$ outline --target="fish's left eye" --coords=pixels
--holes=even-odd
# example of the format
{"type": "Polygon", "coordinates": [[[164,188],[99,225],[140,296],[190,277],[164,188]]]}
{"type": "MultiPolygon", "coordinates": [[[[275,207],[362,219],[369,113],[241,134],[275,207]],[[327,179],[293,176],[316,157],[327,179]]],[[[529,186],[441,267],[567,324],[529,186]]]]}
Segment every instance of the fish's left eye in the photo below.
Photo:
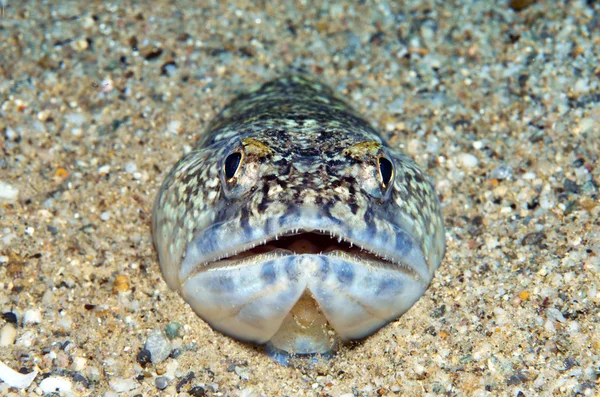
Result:
{"type": "Polygon", "coordinates": [[[226,179],[230,180],[234,177],[241,163],[242,155],[240,152],[234,152],[229,154],[225,160],[224,164],[224,168],[226,179]]]}
{"type": "Polygon", "coordinates": [[[379,173],[383,187],[387,188],[392,180],[394,172],[393,166],[390,160],[384,157],[379,157],[377,160],[378,163],[379,173]]]}

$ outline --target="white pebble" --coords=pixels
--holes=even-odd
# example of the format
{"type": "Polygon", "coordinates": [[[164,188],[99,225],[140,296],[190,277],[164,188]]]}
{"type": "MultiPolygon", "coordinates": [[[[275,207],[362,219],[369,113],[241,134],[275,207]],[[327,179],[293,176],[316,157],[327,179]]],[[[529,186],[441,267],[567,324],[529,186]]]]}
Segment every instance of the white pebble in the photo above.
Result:
{"type": "Polygon", "coordinates": [[[129,391],[138,387],[138,385],[136,381],[132,379],[117,378],[113,378],[109,383],[111,387],[115,392],[120,393],[129,391]]]}
{"type": "Polygon", "coordinates": [[[56,393],[65,394],[72,392],[72,384],[70,380],[64,377],[58,376],[51,376],[41,381],[39,386],[44,394],[56,393]]]}
{"type": "Polygon", "coordinates": [[[473,155],[469,153],[462,153],[458,155],[458,159],[463,166],[467,168],[472,168],[478,165],[479,161],[476,156],[473,155]]]}
{"type": "Polygon", "coordinates": [[[42,318],[41,313],[39,310],[35,309],[30,309],[24,312],[23,320],[24,324],[37,324],[41,322],[42,318]]]}
{"type": "Polygon", "coordinates": [[[177,120],[175,120],[170,122],[169,122],[167,126],[167,132],[173,134],[178,134],[181,126],[181,122],[177,120]]]}
{"type": "Polygon", "coordinates": [[[565,320],[564,316],[562,314],[558,309],[552,308],[548,308],[546,311],[548,318],[554,321],[564,322],[565,320]]]}
{"type": "Polygon", "coordinates": [[[83,357],[75,357],[73,361],[72,367],[71,367],[73,371],[80,372],[84,370],[87,364],[87,359],[83,357]]]}
{"type": "Polygon", "coordinates": [[[249,380],[249,370],[247,367],[243,367],[237,366],[234,369],[235,373],[242,379],[245,380],[249,380]]]}
{"type": "Polygon", "coordinates": [[[579,125],[580,131],[583,133],[590,131],[595,125],[596,124],[594,119],[590,117],[589,117],[581,119],[579,125]]]}
{"type": "Polygon", "coordinates": [[[98,168],[98,173],[102,175],[104,175],[110,173],[110,169],[111,169],[110,165],[104,165],[98,168]]]}
{"type": "Polygon", "coordinates": [[[147,339],[145,343],[145,347],[151,354],[151,359],[153,363],[159,363],[163,361],[168,358],[172,350],[171,342],[168,339],[160,329],[154,329],[150,334],[147,339]]]}
{"type": "Polygon", "coordinates": [[[105,211],[101,213],[100,218],[103,221],[108,221],[110,219],[111,213],[110,211],[105,211]]]}
{"type": "Polygon", "coordinates": [[[72,113],[65,115],[65,117],[66,121],[70,123],[75,125],[80,126],[85,122],[87,118],[83,115],[78,113],[72,113]]]}
{"type": "Polygon", "coordinates": [[[17,332],[16,327],[15,329],[14,325],[9,323],[4,326],[0,331],[0,347],[4,347],[9,346],[14,344],[16,338],[17,332]]]}
{"type": "Polygon", "coordinates": [[[0,200],[11,201],[16,201],[18,197],[19,190],[5,182],[0,181],[0,200]]]}
{"type": "Polygon", "coordinates": [[[37,375],[38,372],[35,370],[27,374],[22,374],[14,370],[6,365],[0,360],[0,380],[5,383],[12,387],[21,389],[29,387],[32,382],[37,375]]]}
{"type": "Polygon", "coordinates": [[[125,171],[129,173],[133,173],[137,171],[137,166],[136,164],[132,162],[129,162],[125,164],[125,171]]]}
{"type": "Polygon", "coordinates": [[[7,140],[10,141],[11,141],[18,137],[18,134],[12,129],[7,127],[5,130],[5,135],[7,140]]]}
{"type": "Polygon", "coordinates": [[[54,302],[54,295],[51,289],[47,289],[44,293],[42,297],[42,304],[45,306],[51,306],[54,302]]]}
{"type": "Polygon", "coordinates": [[[71,327],[73,322],[71,317],[69,316],[64,316],[58,320],[57,325],[65,331],[68,331],[71,327]]]}
{"type": "Polygon", "coordinates": [[[88,379],[89,380],[95,382],[99,382],[101,378],[100,371],[97,367],[93,366],[88,366],[85,371],[85,375],[88,379]]]}
{"type": "Polygon", "coordinates": [[[584,78],[581,78],[576,81],[573,87],[573,91],[577,93],[579,93],[588,92],[590,88],[590,84],[588,80],[584,78]]]}
{"type": "Polygon", "coordinates": [[[35,339],[35,334],[31,331],[26,331],[16,340],[15,344],[18,346],[26,347],[26,348],[30,347],[35,339]]]}

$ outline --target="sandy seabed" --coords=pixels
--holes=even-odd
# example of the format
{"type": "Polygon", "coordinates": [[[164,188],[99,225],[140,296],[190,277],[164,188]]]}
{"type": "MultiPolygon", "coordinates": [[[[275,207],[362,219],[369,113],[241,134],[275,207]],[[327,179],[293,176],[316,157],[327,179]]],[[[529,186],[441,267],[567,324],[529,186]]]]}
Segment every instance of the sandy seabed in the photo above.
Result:
{"type": "Polygon", "coordinates": [[[218,396],[597,396],[600,388],[600,239],[598,189],[600,178],[600,4],[594,0],[565,2],[491,1],[321,2],[291,2],[276,0],[249,6],[245,2],[159,1],[151,3],[3,1],[0,22],[0,312],[0,361],[12,369],[37,374],[28,388],[14,388],[0,381],[0,395],[130,396],[173,395],[218,396]],[[334,358],[314,365],[281,366],[266,357],[259,348],[233,340],[210,329],[162,280],[150,237],[151,203],[162,180],[176,160],[191,149],[212,117],[237,93],[293,69],[302,69],[327,83],[371,121],[391,143],[416,160],[430,175],[441,198],[447,230],[447,255],[427,293],[408,313],[363,342],[342,348],[334,358]],[[169,331],[165,343],[171,356],[156,364],[139,352],[156,329],[169,331]]]}

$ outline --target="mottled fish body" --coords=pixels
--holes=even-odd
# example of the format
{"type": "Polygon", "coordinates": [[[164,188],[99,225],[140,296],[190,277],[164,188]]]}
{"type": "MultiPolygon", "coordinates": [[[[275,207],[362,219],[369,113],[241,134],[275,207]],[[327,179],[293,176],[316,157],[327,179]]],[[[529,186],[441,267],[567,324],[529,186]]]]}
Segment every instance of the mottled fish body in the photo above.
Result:
{"type": "Polygon", "coordinates": [[[239,96],[216,117],[198,145],[175,165],[164,181],[155,201],[152,219],[153,237],[163,275],[170,288],[178,291],[197,314],[217,330],[236,338],[261,344],[268,342],[275,348],[291,354],[325,353],[333,350],[336,339],[349,340],[363,338],[403,314],[424,293],[445,253],[444,227],[437,195],[427,177],[412,160],[389,147],[369,124],[328,88],[315,80],[301,76],[286,76],[267,83],[256,90],[239,96]]]}

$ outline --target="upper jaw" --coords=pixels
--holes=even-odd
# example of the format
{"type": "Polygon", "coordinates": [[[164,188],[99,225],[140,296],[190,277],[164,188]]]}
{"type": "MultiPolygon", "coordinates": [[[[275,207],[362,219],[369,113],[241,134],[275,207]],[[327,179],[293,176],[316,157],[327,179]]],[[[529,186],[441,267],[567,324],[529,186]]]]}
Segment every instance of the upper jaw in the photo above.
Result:
{"type": "Polygon", "coordinates": [[[426,260],[418,244],[408,231],[386,221],[378,225],[380,230],[367,230],[339,223],[319,211],[304,211],[288,216],[283,216],[275,222],[266,222],[265,224],[278,226],[268,228],[264,227],[242,228],[237,221],[228,221],[214,224],[197,233],[187,247],[179,272],[180,283],[197,273],[217,266],[253,264],[261,262],[261,255],[265,259],[278,255],[321,254],[310,249],[303,251],[297,247],[290,249],[279,249],[269,254],[251,254],[249,250],[276,240],[281,237],[306,233],[317,233],[326,235],[326,239],[336,239],[364,250],[363,255],[348,255],[330,247],[323,252],[324,255],[344,255],[346,260],[362,262],[366,265],[396,267],[403,271],[409,270],[417,276],[424,284],[428,284],[431,278],[426,260]],[[364,260],[367,254],[370,260],[364,260]]]}

